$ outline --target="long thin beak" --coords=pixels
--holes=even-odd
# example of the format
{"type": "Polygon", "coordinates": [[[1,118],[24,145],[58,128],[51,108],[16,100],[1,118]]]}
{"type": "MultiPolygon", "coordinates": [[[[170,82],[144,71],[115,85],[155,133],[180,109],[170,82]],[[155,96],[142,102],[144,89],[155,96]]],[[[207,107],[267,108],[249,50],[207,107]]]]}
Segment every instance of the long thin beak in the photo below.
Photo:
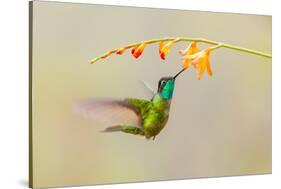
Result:
{"type": "Polygon", "coordinates": [[[173,78],[176,79],[176,77],[178,77],[184,70],[185,72],[185,68],[184,68],[178,72],[173,78]]]}

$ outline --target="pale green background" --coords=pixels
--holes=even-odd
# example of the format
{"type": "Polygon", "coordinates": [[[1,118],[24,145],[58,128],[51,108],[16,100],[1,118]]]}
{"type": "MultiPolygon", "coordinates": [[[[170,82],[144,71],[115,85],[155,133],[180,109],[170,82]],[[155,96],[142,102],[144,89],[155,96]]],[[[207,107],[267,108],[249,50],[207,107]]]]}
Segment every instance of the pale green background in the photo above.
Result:
{"type": "Polygon", "coordinates": [[[51,186],[80,185],[176,179],[271,173],[271,59],[225,49],[220,49],[210,54],[214,77],[205,76],[198,82],[195,69],[186,71],[177,81],[168,124],[155,141],[136,136],[121,133],[107,134],[99,133],[108,125],[98,125],[90,119],[85,118],[75,112],[72,107],[73,103],[80,100],[98,97],[146,97],[143,89],[137,80],[142,79],[156,88],[159,77],[173,75],[181,69],[181,60],[177,51],[185,47],[186,43],[178,44],[172,49],[165,62],[160,60],[157,45],[148,46],[141,57],[136,60],[128,52],[121,56],[113,56],[94,65],[89,64],[90,60],[108,50],[133,42],[169,36],[200,37],[224,42],[271,53],[271,16],[263,16],[172,10],[62,3],[34,2],[33,41],[33,170],[35,187],[51,186]]]}

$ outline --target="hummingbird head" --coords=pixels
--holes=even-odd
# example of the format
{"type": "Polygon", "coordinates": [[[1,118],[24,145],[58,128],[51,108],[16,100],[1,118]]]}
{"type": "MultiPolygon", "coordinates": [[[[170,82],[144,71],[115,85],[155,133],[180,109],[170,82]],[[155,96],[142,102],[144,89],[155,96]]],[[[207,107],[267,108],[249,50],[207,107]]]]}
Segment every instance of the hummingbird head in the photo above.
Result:
{"type": "Polygon", "coordinates": [[[158,85],[158,92],[161,96],[163,98],[167,100],[171,99],[173,94],[174,89],[175,81],[173,77],[163,77],[159,80],[158,85]]]}
{"type": "Polygon", "coordinates": [[[158,92],[161,96],[163,98],[167,100],[171,99],[173,95],[173,94],[175,83],[176,78],[186,69],[183,69],[177,73],[174,77],[163,77],[159,80],[158,85],[158,92]]]}

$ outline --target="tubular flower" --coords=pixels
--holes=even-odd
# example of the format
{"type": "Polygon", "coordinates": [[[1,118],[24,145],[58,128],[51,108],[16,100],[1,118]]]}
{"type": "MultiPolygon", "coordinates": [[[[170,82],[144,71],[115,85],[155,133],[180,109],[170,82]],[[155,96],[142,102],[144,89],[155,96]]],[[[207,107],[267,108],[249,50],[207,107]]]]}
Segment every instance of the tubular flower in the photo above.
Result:
{"type": "MultiPolygon", "coordinates": [[[[163,48],[164,44],[164,43],[165,42],[161,41],[159,43],[159,55],[161,56],[161,49],[163,48]]],[[[162,58],[163,57],[161,57],[161,58],[162,58]]]]}
{"type": "Polygon", "coordinates": [[[197,43],[195,42],[191,42],[185,50],[180,50],[179,52],[182,56],[194,54],[198,52],[199,50],[197,46],[197,43]]]}
{"type": "Polygon", "coordinates": [[[134,49],[133,47],[131,52],[134,57],[137,58],[142,54],[144,49],[146,45],[146,43],[143,43],[139,45],[134,47],[134,49]]]}
{"type": "Polygon", "coordinates": [[[116,52],[116,54],[121,55],[125,52],[126,48],[122,47],[124,48],[119,48],[116,52]]]}
{"type": "Polygon", "coordinates": [[[178,39],[174,40],[173,40],[169,42],[165,45],[164,46],[163,42],[160,42],[159,45],[159,52],[161,59],[165,60],[165,57],[169,52],[172,46],[177,40],[178,39]]]}
{"type": "Polygon", "coordinates": [[[184,64],[185,65],[183,65],[185,69],[187,69],[191,63],[191,58],[190,60],[189,56],[198,52],[199,50],[197,46],[197,43],[195,42],[191,42],[193,43],[190,43],[188,47],[184,50],[179,51],[179,52],[183,57],[182,56],[182,60],[184,64]]]}
{"type": "Polygon", "coordinates": [[[203,74],[206,69],[207,71],[207,73],[211,76],[212,76],[212,72],[210,64],[210,52],[212,48],[208,48],[206,49],[201,51],[187,57],[185,58],[187,59],[186,62],[188,62],[183,64],[183,68],[185,68],[185,69],[191,64],[197,68],[197,76],[199,80],[201,79],[203,74]]]}

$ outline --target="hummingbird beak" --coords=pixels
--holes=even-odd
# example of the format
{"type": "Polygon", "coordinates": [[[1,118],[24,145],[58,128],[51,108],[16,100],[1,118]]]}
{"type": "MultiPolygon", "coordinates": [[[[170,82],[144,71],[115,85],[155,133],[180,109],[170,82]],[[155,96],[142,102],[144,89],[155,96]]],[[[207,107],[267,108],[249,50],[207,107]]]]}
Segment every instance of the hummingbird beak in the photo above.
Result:
{"type": "Polygon", "coordinates": [[[175,81],[176,77],[177,77],[186,69],[184,68],[178,72],[173,78],[175,81]]]}

